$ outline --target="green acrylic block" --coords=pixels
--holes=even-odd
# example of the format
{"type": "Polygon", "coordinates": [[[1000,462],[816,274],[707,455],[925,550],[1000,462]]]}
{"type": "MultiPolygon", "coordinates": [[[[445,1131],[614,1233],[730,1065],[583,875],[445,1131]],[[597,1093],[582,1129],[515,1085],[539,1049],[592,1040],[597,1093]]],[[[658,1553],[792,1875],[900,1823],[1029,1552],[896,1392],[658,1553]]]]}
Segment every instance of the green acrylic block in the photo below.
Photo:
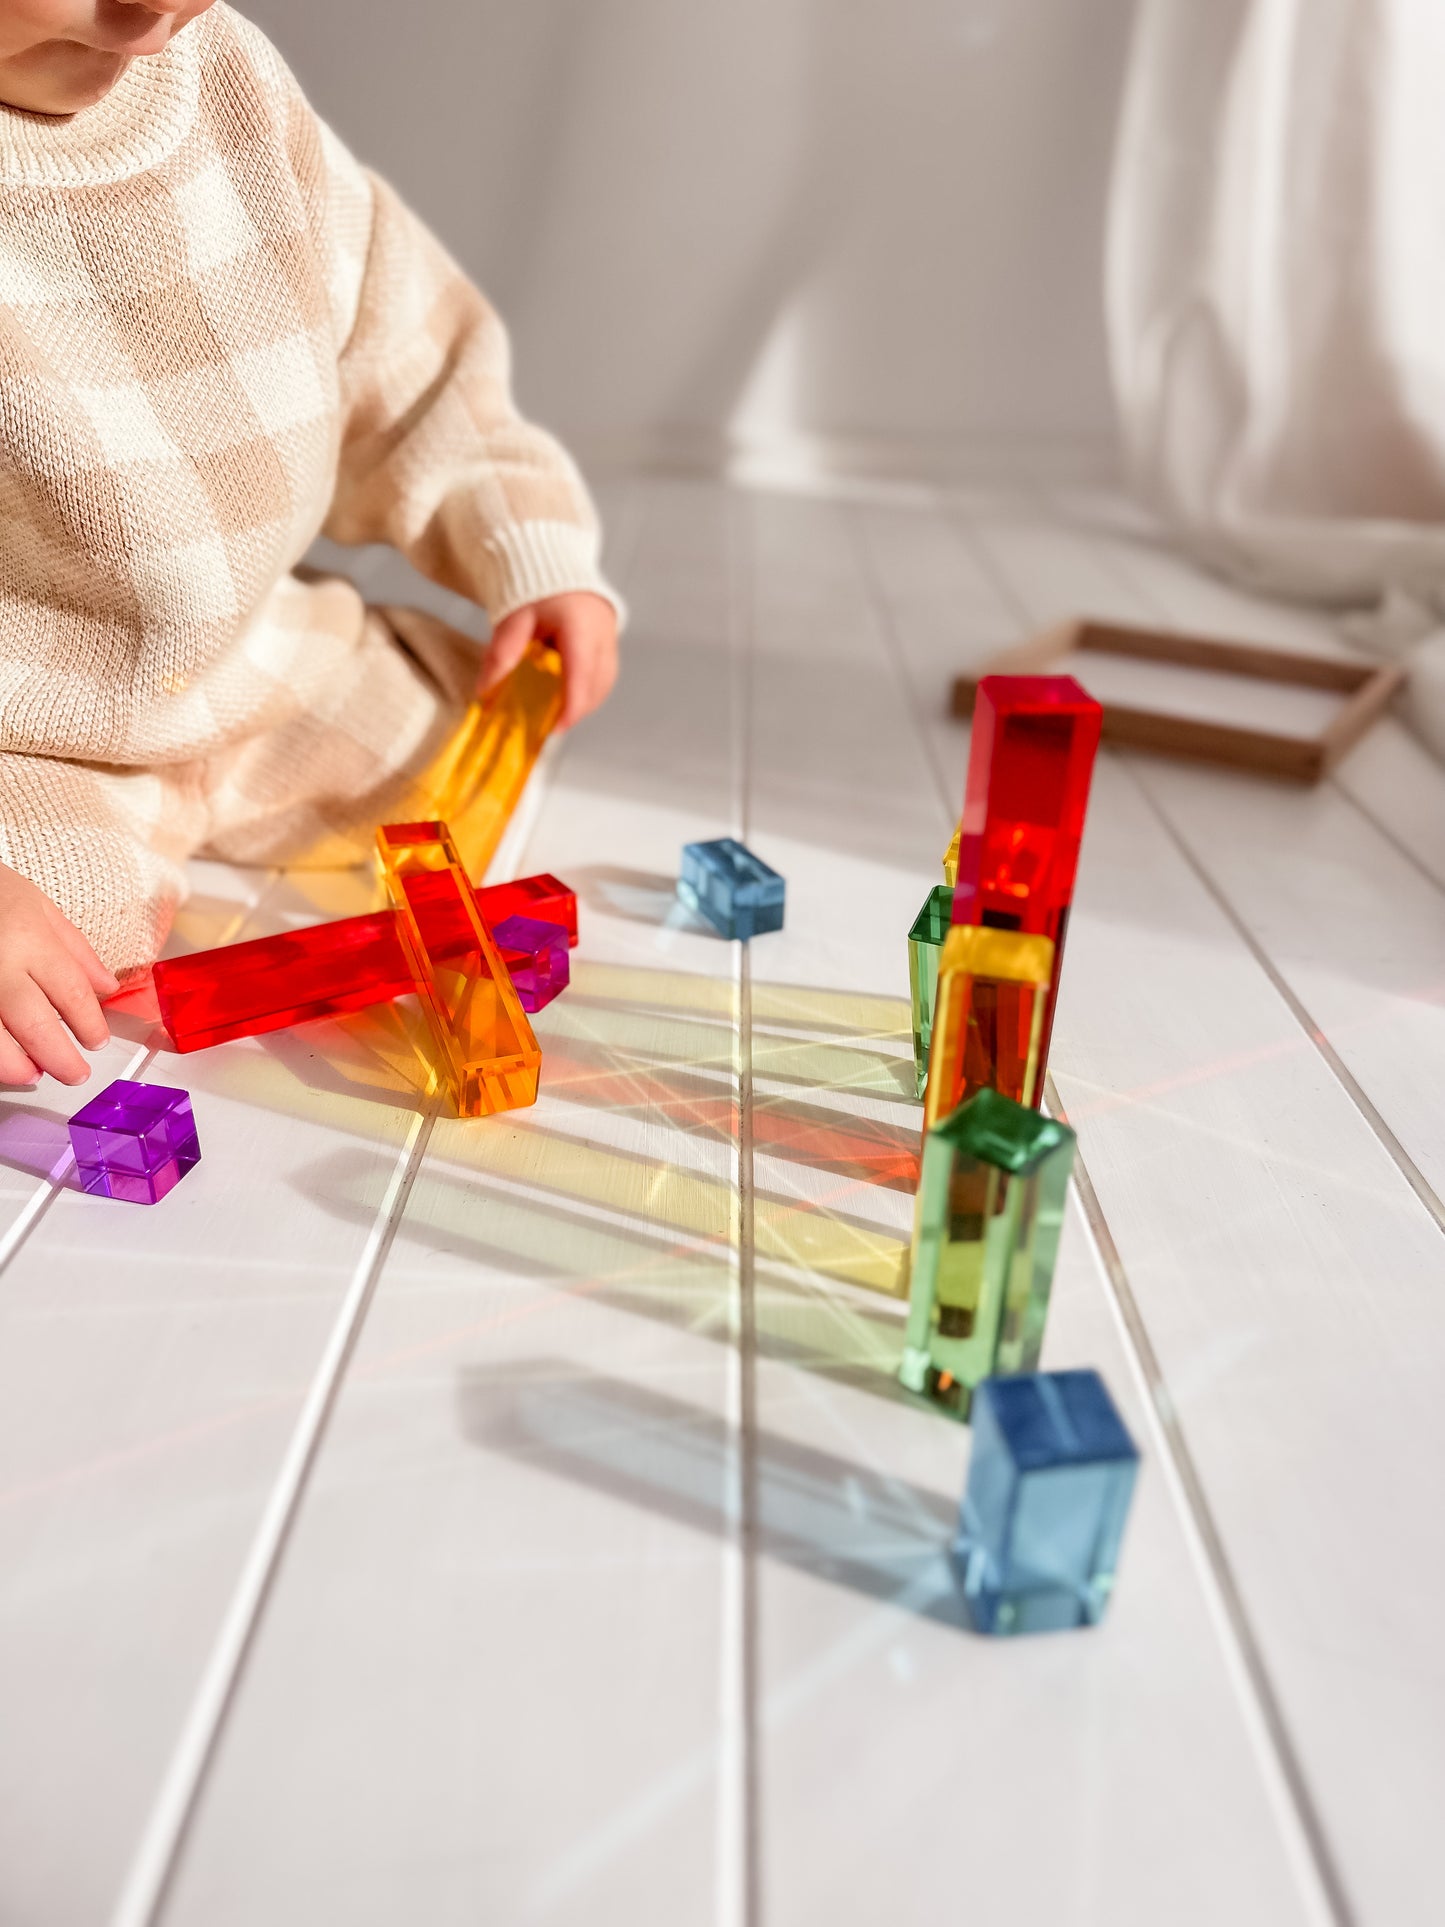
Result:
{"type": "Polygon", "coordinates": [[[966,1419],[973,1391],[987,1377],[1035,1371],[1038,1363],[1077,1138],[1070,1128],[985,1088],[927,1132],[916,1204],[910,1275],[910,1309],[900,1379],[910,1390],[928,1394],[966,1419]]]}
{"type": "Polygon", "coordinates": [[[936,1003],[941,950],[950,929],[954,890],[949,884],[934,887],[909,931],[909,962],[916,1096],[922,1100],[926,1090],[932,1029],[936,1003]]]}

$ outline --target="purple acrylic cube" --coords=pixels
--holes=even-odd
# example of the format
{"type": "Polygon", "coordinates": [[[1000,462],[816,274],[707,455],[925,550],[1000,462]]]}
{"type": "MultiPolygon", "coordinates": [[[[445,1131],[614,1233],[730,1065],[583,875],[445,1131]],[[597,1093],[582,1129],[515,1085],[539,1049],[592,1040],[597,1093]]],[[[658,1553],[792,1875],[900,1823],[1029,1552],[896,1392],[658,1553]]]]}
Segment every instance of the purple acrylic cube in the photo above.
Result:
{"type": "Polygon", "coordinates": [[[539,1011],[567,987],[570,975],[569,934],[564,926],[514,914],[493,926],[492,935],[503,957],[524,1010],[530,1013],[539,1011]]]}
{"type": "Polygon", "coordinates": [[[122,1079],[114,1082],[85,1105],[68,1123],[82,1189],[97,1195],[146,1204],[158,1202],[201,1157],[189,1093],[177,1088],[148,1085],[122,1079]]]}

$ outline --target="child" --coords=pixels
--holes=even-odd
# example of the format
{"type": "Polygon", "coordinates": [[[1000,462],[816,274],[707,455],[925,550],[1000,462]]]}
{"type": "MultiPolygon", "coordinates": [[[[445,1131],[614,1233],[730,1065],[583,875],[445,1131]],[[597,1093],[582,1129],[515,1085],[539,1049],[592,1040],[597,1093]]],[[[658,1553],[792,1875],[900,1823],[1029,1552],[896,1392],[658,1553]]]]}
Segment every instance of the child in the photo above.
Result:
{"type": "Polygon", "coordinates": [[[355,862],[442,745],[479,679],[474,644],[418,612],[368,608],[346,581],[292,573],[319,531],[343,543],[390,542],[435,581],[482,604],[494,624],[482,685],[501,679],[535,634],[556,643],[567,673],[566,726],[603,701],[616,674],[617,610],[598,569],[597,523],[580,477],[557,443],[518,417],[509,398],[507,344],[495,314],[391,189],[363,171],[319,120],[260,31],[212,0],[0,0],[0,1083],[83,1082],[89,1070],[66,1031],[92,1050],[108,1038],[99,1001],[155,958],[184,889],[184,861],[198,849],[240,862],[355,862]]]}

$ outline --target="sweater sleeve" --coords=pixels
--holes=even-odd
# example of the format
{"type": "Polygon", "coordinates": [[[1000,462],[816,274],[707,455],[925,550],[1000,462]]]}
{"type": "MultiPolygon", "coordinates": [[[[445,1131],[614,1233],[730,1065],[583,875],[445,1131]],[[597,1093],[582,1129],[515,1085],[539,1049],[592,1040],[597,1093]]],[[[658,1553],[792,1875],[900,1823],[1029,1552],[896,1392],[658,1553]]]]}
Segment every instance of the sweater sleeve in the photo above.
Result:
{"type": "Polygon", "coordinates": [[[343,315],[340,367],[343,420],[337,485],[324,533],[342,544],[390,543],[433,581],[482,605],[494,623],[520,606],[564,591],[589,590],[622,604],[600,573],[598,521],[581,475],[558,441],[520,416],[511,397],[508,337],[496,312],[424,225],[385,182],[362,170],[327,129],[325,142],[335,222],[332,281],[343,315]]]}

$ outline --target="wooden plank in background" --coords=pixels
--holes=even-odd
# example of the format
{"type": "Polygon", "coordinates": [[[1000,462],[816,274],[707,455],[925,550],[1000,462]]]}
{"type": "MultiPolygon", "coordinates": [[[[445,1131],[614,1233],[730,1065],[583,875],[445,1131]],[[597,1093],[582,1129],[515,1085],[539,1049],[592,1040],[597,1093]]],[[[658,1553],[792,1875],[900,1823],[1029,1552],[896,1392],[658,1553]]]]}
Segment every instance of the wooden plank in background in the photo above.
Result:
{"type": "MultiPolygon", "coordinates": [[[[1117,582],[1125,584],[1132,598],[1154,616],[1179,624],[1207,622],[1213,632],[1242,639],[1261,638],[1279,647],[1321,652],[1358,653],[1340,634],[1328,612],[1255,596],[1207,572],[1168,547],[1159,534],[1107,501],[1078,495],[1061,503],[1062,512],[1090,541],[1117,582]]],[[[1378,720],[1334,771],[1334,782],[1387,834],[1406,858],[1445,888],[1445,769],[1400,719],[1403,703],[1396,702],[1397,713],[1378,720]]]]}

